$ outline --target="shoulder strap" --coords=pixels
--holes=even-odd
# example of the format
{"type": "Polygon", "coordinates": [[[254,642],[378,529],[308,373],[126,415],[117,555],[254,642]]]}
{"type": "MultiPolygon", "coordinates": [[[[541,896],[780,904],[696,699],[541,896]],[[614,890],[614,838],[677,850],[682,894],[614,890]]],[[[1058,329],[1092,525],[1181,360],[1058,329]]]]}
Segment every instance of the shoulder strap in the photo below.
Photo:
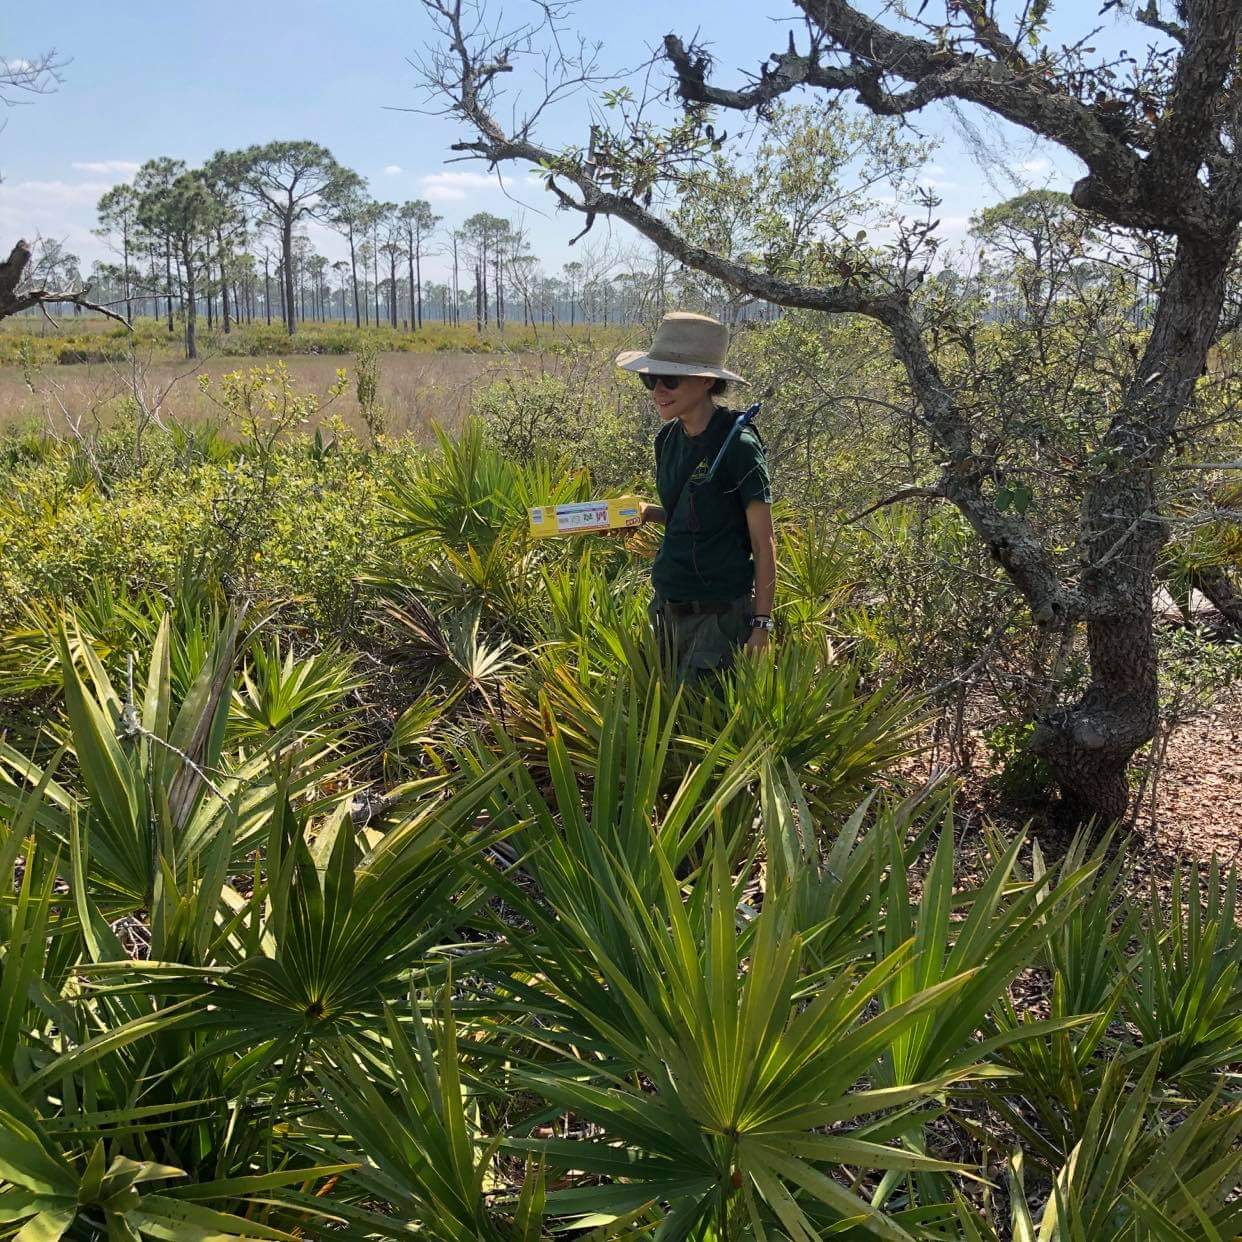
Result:
{"type": "Polygon", "coordinates": [[[677,425],[674,419],[660,427],[657,432],[654,443],[655,460],[658,468],[666,444],[672,432],[677,425]]]}
{"type": "MultiPolygon", "coordinates": [[[[717,435],[699,446],[678,483],[671,502],[666,509],[665,524],[666,530],[671,525],[674,514],[690,480],[699,465],[715,457],[725,437],[717,435]]],[[[660,436],[657,435],[657,463],[660,446],[660,436]]],[[[672,434],[671,429],[676,424],[670,424],[668,434],[672,434]]],[[[666,429],[662,428],[660,434],[664,436],[666,429]]]]}
{"type": "MultiPolygon", "coordinates": [[[[726,484],[726,491],[737,492],[740,486],[740,481],[736,475],[727,454],[721,461],[717,477],[723,476],[722,482],[726,484]]],[[[764,441],[753,421],[745,426],[742,436],[747,432],[753,433],[761,448],[765,448],[764,441]]]]}

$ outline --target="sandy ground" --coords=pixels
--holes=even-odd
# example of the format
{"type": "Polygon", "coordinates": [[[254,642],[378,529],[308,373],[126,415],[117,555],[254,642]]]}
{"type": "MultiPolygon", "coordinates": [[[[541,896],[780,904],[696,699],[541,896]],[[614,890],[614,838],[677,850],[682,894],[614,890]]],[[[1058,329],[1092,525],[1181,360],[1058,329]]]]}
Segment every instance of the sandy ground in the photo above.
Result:
{"type": "Polygon", "coordinates": [[[1242,686],[1237,686],[1208,709],[1193,718],[1175,731],[1167,752],[1156,791],[1154,817],[1149,800],[1138,818],[1138,830],[1164,853],[1207,858],[1214,853],[1226,864],[1242,861],[1242,686]]]}

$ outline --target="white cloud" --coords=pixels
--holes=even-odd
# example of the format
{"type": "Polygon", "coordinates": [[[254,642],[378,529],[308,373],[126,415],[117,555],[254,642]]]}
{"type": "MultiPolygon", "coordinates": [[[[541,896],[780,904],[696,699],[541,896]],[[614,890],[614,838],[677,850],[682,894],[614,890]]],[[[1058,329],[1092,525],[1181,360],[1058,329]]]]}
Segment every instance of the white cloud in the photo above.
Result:
{"type": "Polygon", "coordinates": [[[331,261],[348,257],[348,245],[344,238],[335,230],[320,221],[309,220],[304,223],[303,231],[309,239],[317,252],[326,256],[331,261]]]}
{"type": "Polygon", "coordinates": [[[28,73],[36,68],[35,63],[24,57],[6,58],[0,57],[0,61],[10,73],[17,74],[23,74],[28,73]]]}
{"type": "Polygon", "coordinates": [[[88,205],[93,208],[99,197],[112,187],[110,182],[102,181],[27,180],[13,183],[0,183],[0,198],[10,207],[16,206],[33,210],[48,208],[56,209],[88,205]]]}
{"type": "Polygon", "coordinates": [[[964,240],[968,231],[971,216],[965,214],[942,215],[936,234],[943,242],[954,243],[964,240]]]}
{"type": "Polygon", "coordinates": [[[1021,162],[1019,166],[1021,171],[1030,174],[1046,171],[1050,168],[1050,161],[1046,158],[1040,157],[1021,162]]]}
{"type": "Polygon", "coordinates": [[[424,195],[431,202],[447,202],[464,201],[475,194],[511,188],[515,181],[510,177],[474,172],[439,172],[423,176],[419,181],[424,195]]]}
{"type": "Polygon", "coordinates": [[[384,167],[383,172],[387,175],[391,176],[400,174],[403,171],[401,166],[397,164],[389,164],[384,167]]]}
{"type": "Polygon", "coordinates": [[[89,267],[91,259],[104,255],[105,249],[91,233],[96,223],[95,207],[98,200],[113,184],[107,180],[86,180],[75,182],[60,180],[28,180],[0,183],[0,236],[14,239],[21,237],[31,240],[38,235],[59,240],[82,258],[85,267],[89,267]]]}
{"type": "Polygon", "coordinates": [[[117,174],[128,177],[133,175],[140,166],[137,162],[122,160],[105,160],[103,161],[90,161],[74,162],[70,165],[74,170],[92,175],[100,176],[117,174]]]}

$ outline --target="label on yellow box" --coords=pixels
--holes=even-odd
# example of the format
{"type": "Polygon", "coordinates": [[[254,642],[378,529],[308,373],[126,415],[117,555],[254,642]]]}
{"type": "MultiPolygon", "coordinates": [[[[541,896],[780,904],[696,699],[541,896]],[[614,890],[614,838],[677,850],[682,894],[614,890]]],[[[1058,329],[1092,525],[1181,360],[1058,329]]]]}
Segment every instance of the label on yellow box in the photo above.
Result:
{"type": "Polygon", "coordinates": [[[635,497],[627,496],[613,499],[534,507],[529,510],[530,534],[536,538],[637,527],[641,524],[641,502],[635,497]]]}

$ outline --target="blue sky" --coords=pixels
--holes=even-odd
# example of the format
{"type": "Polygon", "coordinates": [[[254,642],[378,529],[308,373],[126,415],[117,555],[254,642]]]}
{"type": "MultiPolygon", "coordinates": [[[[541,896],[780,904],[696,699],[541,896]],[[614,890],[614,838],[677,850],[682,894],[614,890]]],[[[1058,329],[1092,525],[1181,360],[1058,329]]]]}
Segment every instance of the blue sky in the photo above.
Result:
{"type": "MultiPolygon", "coordinates": [[[[524,218],[535,250],[551,270],[576,254],[566,246],[580,221],[552,211],[547,195],[520,170],[510,169],[508,194],[477,165],[445,164],[459,129],[451,120],[399,110],[419,106],[416,76],[408,63],[429,37],[429,26],[418,0],[228,0],[119,0],[62,0],[28,9],[19,30],[0,31],[0,54],[12,59],[55,48],[69,60],[59,91],[6,111],[0,139],[0,246],[37,232],[63,239],[88,264],[106,252],[91,233],[98,196],[147,158],[167,154],[197,163],[219,147],[234,148],[275,138],[311,138],[369,179],[373,195],[387,199],[429,198],[450,225],[481,209],[524,218]]],[[[737,66],[753,70],[768,52],[785,45],[788,23],[771,19],[794,11],[785,0],[581,0],[574,25],[588,38],[602,42],[601,60],[612,70],[641,63],[665,32],[710,31],[723,82],[737,66]]],[[[1016,182],[993,187],[973,162],[947,116],[929,110],[919,120],[920,129],[943,140],[926,173],[945,201],[940,213],[949,238],[960,237],[972,210],[1019,190],[1016,182]]],[[[1077,170],[1072,157],[1035,146],[1019,131],[1001,127],[994,142],[1018,181],[1068,188],[1077,170]]],[[[554,114],[542,134],[550,146],[579,137],[584,112],[581,100],[554,114]]],[[[1063,39],[1086,32],[1098,6],[1063,1],[1056,32],[1063,39]]],[[[341,245],[326,229],[315,228],[314,241],[330,257],[340,257],[341,245]]],[[[634,245],[634,237],[620,225],[612,235],[619,246],[634,245]]],[[[1116,46],[1120,33],[1110,26],[1096,46],[1116,46]]],[[[507,13],[521,14],[524,0],[506,0],[507,13]]],[[[863,5],[878,12],[879,0],[863,5]]]]}

